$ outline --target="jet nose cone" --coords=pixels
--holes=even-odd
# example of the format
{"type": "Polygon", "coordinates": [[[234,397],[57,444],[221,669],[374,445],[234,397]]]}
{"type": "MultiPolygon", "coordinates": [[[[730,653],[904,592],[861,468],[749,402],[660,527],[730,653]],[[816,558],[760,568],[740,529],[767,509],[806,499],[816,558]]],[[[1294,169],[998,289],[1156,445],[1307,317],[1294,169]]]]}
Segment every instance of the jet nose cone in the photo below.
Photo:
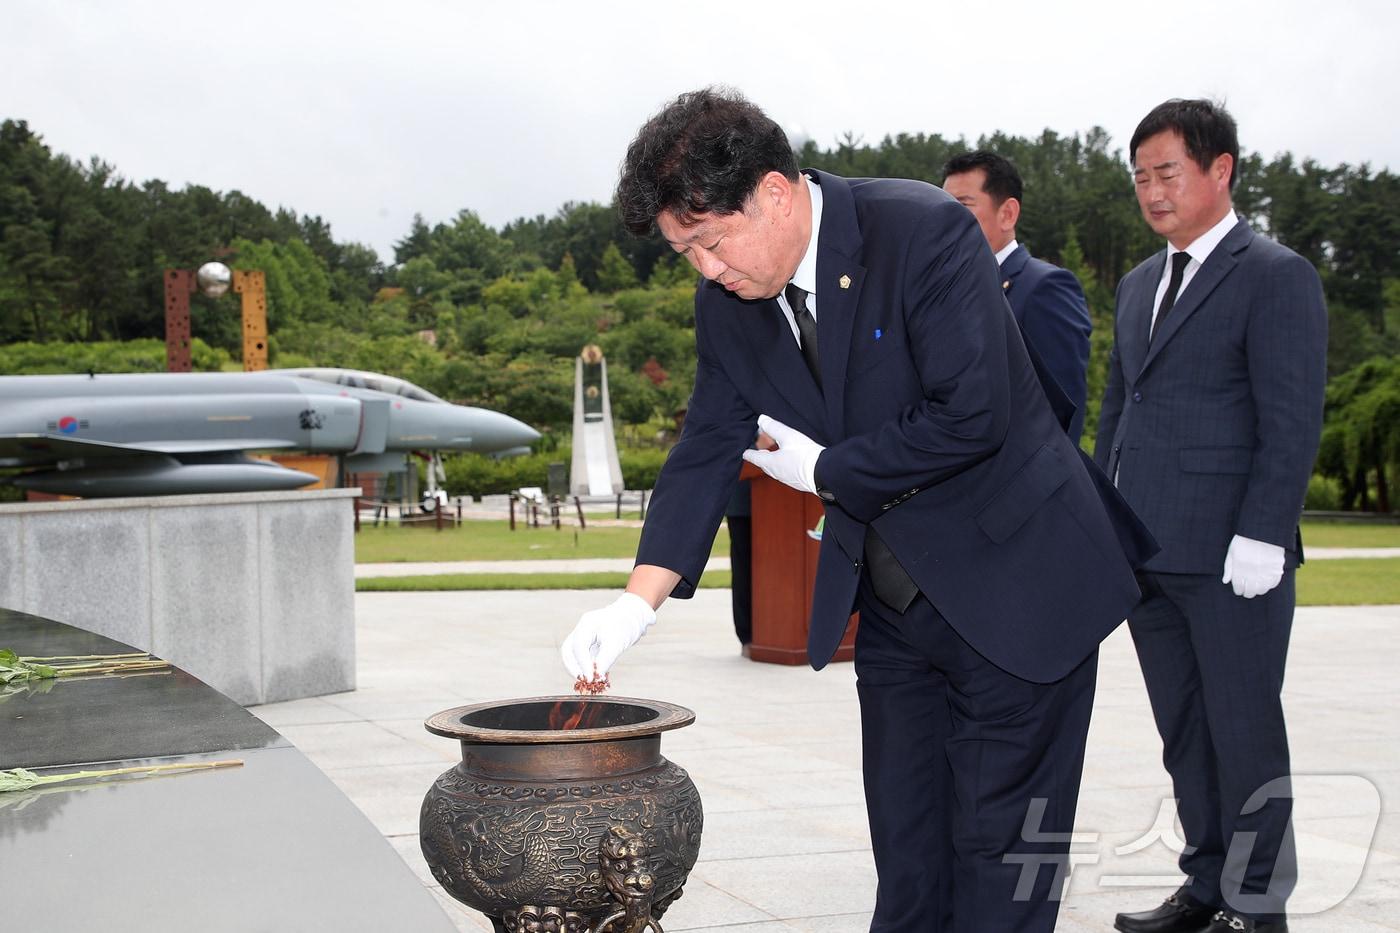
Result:
{"type": "Polygon", "coordinates": [[[463,432],[470,437],[470,450],[489,453],[530,445],[541,436],[538,431],[523,422],[502,413],[483,409],[472,409],[469,418],[465,419],[467,430],[463,432]]]}

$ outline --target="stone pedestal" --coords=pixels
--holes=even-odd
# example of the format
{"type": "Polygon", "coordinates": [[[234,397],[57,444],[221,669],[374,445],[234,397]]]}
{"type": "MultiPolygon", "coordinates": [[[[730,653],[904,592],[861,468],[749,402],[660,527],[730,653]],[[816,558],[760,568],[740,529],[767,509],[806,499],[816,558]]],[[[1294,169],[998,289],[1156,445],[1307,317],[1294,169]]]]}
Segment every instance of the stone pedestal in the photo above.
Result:
{"type": "Polygon", "coordinates": [[[130,498],[0,505],[0,606],[63,621],[126,643],[171,661],[244,706],[350,690],[355,688],[353,594],[353,504],[357,489],[130,498]]]}

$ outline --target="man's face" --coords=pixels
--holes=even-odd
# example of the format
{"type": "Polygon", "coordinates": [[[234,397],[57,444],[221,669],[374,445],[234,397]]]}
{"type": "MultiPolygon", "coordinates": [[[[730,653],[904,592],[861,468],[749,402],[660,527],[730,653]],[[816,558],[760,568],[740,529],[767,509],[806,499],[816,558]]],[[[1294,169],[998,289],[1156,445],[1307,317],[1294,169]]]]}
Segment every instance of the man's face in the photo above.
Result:
{"type": "Polygon", "coordinates": [[[986,174],[985,169],[978,168],[948,176],[943,183],[944,190],[969,209],[976,219],[994,253],[1000,250],[1014,237],[1014,220],[1008,221],[1005,201],[999,205],[984,189],[986,174]]]}
{"type": "Polygon", "coordinates": [[[771,298],[780,293],[791,278],[807,246],[806,240],[796,245],[790,213],[781,202],[775,201],[770,190],[761,182],[741,212],[725,215],[711,213],[700,215],[695,223],[684,225],[667,211],[658,216],[657,225],[665,239],[707,279],[717,282],[740,297],[749,300],[771,298]]]}
{"type": "Polygon", "coordinates": [[[1141,142],[1135,152],[1134,177],[1137,198],[1144,218],[1151,228],[1178,249],[1184,249],[1221,220],[1231,207],[1229,180],[1233,162],[1228,154],[1219,155],[1207,170],[1203,170],[1188,154],[1182,136],[1168,129],[1141,142]]]}

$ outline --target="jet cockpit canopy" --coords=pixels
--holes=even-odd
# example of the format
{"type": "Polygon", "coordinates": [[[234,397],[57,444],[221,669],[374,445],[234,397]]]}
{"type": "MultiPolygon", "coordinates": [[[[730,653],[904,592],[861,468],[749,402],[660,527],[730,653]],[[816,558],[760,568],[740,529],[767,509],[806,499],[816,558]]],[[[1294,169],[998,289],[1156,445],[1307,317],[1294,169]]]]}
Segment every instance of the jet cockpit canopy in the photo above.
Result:
{"type": "Polygon", "coordinates": [[[326,383],[373,390],[425,402],[446,403],[443,399],[412,383],[400,378],[383,374],[349,369],[322,367],[307,367],[275,370],[281,374],[310,379],[326,383]]]}

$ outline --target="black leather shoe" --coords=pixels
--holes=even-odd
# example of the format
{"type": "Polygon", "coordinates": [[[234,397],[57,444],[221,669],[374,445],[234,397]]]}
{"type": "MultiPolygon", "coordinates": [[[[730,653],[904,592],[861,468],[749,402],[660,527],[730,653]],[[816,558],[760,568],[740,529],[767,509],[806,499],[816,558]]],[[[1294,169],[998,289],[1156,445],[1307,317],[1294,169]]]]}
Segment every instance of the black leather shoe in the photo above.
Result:
{"type": "Polygon", "coordinates": [[[1205,928],[1204,933],[1287,933],[1287,925],[1285,920],[1269,921],[1259,921],[1237,915],[1227,911],[1218,911],[1213,916],[1211,924],[1205,928]]]}
{"type": "Polygon", "coordinates": [[[1202,933],[1208,929],[1215,933],[1211,918],[1220,914],[1215,907],[1201,905],[1179,890],[1164,901],[1162,905],[1153,910],[1135,913],[1120,913],[1115,917],[1114,929],[1126,933],[1202,933]]]}

